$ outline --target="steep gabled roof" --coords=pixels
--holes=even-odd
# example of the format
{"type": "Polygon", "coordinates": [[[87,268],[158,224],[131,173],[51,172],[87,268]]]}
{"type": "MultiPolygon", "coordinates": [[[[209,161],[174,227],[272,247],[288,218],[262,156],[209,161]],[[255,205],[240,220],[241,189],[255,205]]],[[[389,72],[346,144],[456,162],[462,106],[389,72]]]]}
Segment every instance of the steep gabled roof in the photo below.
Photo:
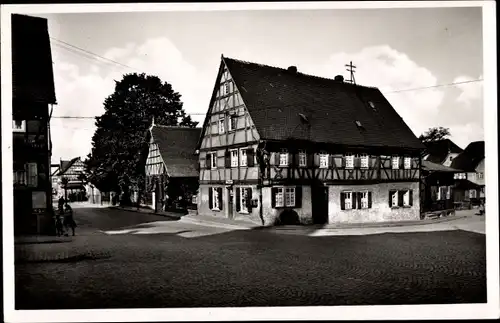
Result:
{"type": "Polygon", "coordinates": [[[468,172],[475,172],[476,168],[479,164],[485,157],[485,150],[484,141],[475,141],[477,142],[472,142],[465,148],[463,152],[458,155],[452,162],[451,167],[461,169],[468,172]]]}
{"type": "Polygon", "coordinates": [[[200,136],[201,128],[192,128],[172,126],[167,126],[155,125],[150,130],[154,141],[157,145],[166,168],[167,172],[170,177],[199,177],[198,162],[198,157],[195,153],[196,145],[200,136]]]}
{"type": "Polygon", "coordinates": [[[67,161],[61,160],[60,163],[60,169],[58,175],[64,175],[69,168],[78,160],[80,159],[80,157],[76,157],[70,160],[71,161],[67,161]]]}
{"type": "Polygon", "coordinates": [[[383,95],[377,88],[371,88],[304,74],[274,67],[222,57],[240,93],[261,138],[265,140],[285,140],[290,139],[307,140],[315,142],[359,146],[372,146],[417,149],[425,148],[383,95]]]}
{"type": "Polygon", "coordinates": [[[424,144],[426,148],[426,153],[430,155],[426,160],[436,163],[442,163],[449,153],[461,153],[463,150],[453,142],[449,139],[440,140],[429,142],[425,142],[424,144]]]}
{"type": "Polygon", "coordinates": [[[49,36],[47,19],[17,14],[11,14],[12,34],[12,69],[13,77],[12,81],[13,89],[13,98],[23,100],[48,104],[56,104],[56,99],[54,81],[52,56],[49,36]]]}

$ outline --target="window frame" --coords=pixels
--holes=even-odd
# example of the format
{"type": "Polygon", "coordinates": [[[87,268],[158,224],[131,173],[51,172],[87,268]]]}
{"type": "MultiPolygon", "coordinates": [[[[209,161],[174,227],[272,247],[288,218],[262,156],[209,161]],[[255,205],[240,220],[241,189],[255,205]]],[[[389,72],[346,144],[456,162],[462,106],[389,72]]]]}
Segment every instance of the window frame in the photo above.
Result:
{"type": "Polygon", "coordinates": [[[276,190],[276,195],[274,196],[275,200],[275,207],[277,208],[281,208],[285,207],[285,187],[283,186],[279,186],[281,187],[276,187],[277,191],[276,190]],[[281,196],[281,204],[277,202],[279,201],[278,196],[281,196]]]}
{"type": "Polygon", "coordinates": [[[404,169],[408,170],[411,169],[412,160],[411,157],[404,157],[404,169]]]}
{"type": "Polygon", "coordinates": [[[239,149],[231,149],[230,151],[229,149],[230,155],[230,160],[231,168],[238,167],[239,165],[239,149]],[[233,159],[233,153],[236,152],[236,157],[234,161],[233,159]],[[235,160],[235,164],[234,162],[235,160]]]}
{"type": "Polygon", "coordinates": [[[329,167],[329,154],[327,153],[321,152],[319,155],[319,167],[320,169],[324,169],[329,167]],[[323,160],[324,164],[322,166],[322,162],[323,160]]]}
{"type": "Polygon", "coordinates": [[[344,209],[347,210],[353,210],[353,203],[352,205],[353,196],[354,192],[352,191],[345,191],[341,192],[344,193],[344,209]]]}
{"type": "Polygon", "coordinates": [[[403,203],[402,207],[410,207],[410,190],[403,190],[400,192],[404,192],[403,195],[403,199],[402,197],[403,203]]]}
{"type": "Polygon", "coordinates": [[[363,169],[368,169],[369,167],[369,155],[367,154],[360,154],[359,159],[360,157],[360,168],[363,169]],[[364,160],[366,163],[366,165],[364,165],[364,160]]]}
{"type": "Polygon", "coordinates": [[[350,153],[348,153],[344,155],[345,163],[345,169],[354,169],[354,154],[350,153]],[[348,162],[348,161],[350,161],[350,166],[348,162]]]}
{"type": "Polygon", "coordinates": [[[369,191],[360,191],[362,192],[358,192],[358,194],[361,194],[360,203],[360,208],[363,209],[369,209],[369,191]],[[366,194],[366,198],[365,196],[366,194]],[[364,204],[365,203],[367,204],[364,204]]]}
{"type": "Polygon", "coordinates": [[[391,159],[391,169],[396,170],[400,169],[399,168],[400,157],[398,156],[392,156],[391,159]]]}
{"type": "Polygon", "coordinates": [[[398,204],[399,200],[399,191],[394,189],[393,194],[391,197],[391,208],[396,208],[400,206],[398,204]]]}
{"type": "Polygon", "coordinates": [[[279,167],[285,167],[289,166],[288,153],[289,152],[285,150],[281,150],[279,153],[279,167]],[[282,163],[282,160],[285,160],[285,163],[282,163]],[[281,158],[284,157],[283,159],[281,158]]]}
{"type": "Polygon", "coordinates": [[[225,118],[220,118],[218,121],[218,134],[224,134],[225,132],[225,118]]]}
{"type": "Polygon", "coordinates": [[[39,172],[38,169],[38,164],[35,162],[28,162],[26,165],[26,186],[31,187],[38,187],[38,176],[39,172]],[[33,168],[35,172],[35,174],[30,174],[31,170],[30,166],[34,166],[33,168]]]}
{"type": "Polygon", "coordinates": [[[220,211],[219,199],[218,192],[218,187],[211,187],[212,191],[212,210],[215,211],[220,211]]]}
{"type": "Polygon", "coordinates": [[[210,154],[211,162],[211,169],[217,169],[217,152],[211,152],[207,153],[210,154]]]}
{"type": "Polygon", "coordinates": [[[235,131],[236,131],[237,127],[237,116],[232,114],[229,116],[228,127],[228,132],[235,131]],[[233,128],[233,120],[235,121],[234,126],[233,128]]]}
{"type": "Polygon", "coordinates": [[[296,188],[295,186],[291,186],[289,187],[285,187],[284,192],[284,203],[285,207],[295,207],[296,203],[296,188]],[[290,203],[288,203],[287,204],[289,192],[291,197],[293,196],[293,203],[291,203],[292,199],[290,199],[290,203]],[[293,190],[293,194],[291,194],[292,192],[293,190]]]}
{"type": "Polygon", "coordinates": [[[247,157],[248,159],[247,152],[248,147],[244,148],[240,148],[239,151],[239,166],[244,167],[248,167],[248,162],[247,157]]]}
{"type": "Polygon", "coordinates": [[[302,150],[299,150],[298,155],[299,153],[298,162],[298,166],[301,167],[306,167],[307,165],[307,155],[306,151],[302,150]]]}
{"type": "MultiPolygon", "coordinates": [[[[249,212],[248,207],[247,209],[246,196],[242,193],[248,194],[248,192],[250,187],[246,186],[241,186],[236,189],[239,189],[239,199],[240,206],[239,204],[240,211],[239,209],[238,213],[248,214],[249,212]]],[[[251,195],[249,199],[251,202],[251,195]]]]}

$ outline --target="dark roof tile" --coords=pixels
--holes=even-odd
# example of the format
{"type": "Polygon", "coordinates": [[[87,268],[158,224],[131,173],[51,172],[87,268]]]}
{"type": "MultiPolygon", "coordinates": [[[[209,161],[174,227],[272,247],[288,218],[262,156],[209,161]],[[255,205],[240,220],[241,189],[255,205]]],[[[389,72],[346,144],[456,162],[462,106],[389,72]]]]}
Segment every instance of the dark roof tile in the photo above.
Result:
{"type": "Polygon", "coordinates": [[[262,139],[273,140],[299,139],[317,142],[358,146],[374,146],[419,149],[425,148],[422,144],[378,89],[350,84],[329,79],[308,75],[279,68],[227,58],[223,58],[236,85],[240,90],[243,100],[262,139]],[[363,129],[359,129],[355,121],[361,121],[363,129]],[[309,122],[304,122],[301,113],[307,118],[309,122]],[[369,102],[374,103],[375,109],[370,106],[369,102]]]}
{"type": "Polygon", "coordinates": [[[198,162],[198,158],[195,154],[196,145],[201,133],[201,128],[192,128],[156,125],[152,127],[151,132],[154,142],[158,144],[158,147],[169,176],[174,177],[199,177],[198,162]]]}
{"type": "Polygon", "coordinates": [[[485,157],[485,148],[484,141],[477,141],[471,143],[465,148],[463,152],[458,155],[452,162],[451,167],[459,169],[463,169],[464,171],[471,172],[475,172],[476,168],[479,164],[485,157]]]}

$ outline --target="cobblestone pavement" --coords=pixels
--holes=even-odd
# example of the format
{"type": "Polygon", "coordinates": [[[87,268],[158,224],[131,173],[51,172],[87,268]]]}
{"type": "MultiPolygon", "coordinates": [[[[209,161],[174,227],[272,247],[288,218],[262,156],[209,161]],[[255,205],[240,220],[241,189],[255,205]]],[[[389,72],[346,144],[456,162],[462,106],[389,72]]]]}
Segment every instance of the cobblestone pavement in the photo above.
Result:
{"type": "Polygon", "coordinates": [[[314,237],[271,234],[262,230],[243,230],[231,231],[171,222],[170,231],[159,234],[119,234],[113,235],[95,234],[100,230],[112,230],[158,220],[156,216],[116,210],[86,208],[76,212],[82,233],[72,243],[77,248],[99,252],[96,257],[76,257],[66,261],[24,262],[16,264],[16,309],[27,309],[201,307],[222,306],[266,306],[428,304],[486,302],[485,235],[460,230],[435,232],[389,233],[379,235],[314,237]],[[200,232],[204,234],[185,237],[190,232],[200,232]]]}

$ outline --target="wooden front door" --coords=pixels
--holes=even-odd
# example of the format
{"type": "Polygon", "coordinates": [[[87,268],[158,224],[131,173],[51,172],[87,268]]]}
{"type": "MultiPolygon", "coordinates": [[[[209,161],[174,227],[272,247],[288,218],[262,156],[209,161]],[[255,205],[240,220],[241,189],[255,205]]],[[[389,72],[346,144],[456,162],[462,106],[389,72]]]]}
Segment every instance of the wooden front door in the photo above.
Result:
{"type": "Polygon", "coordinates": [[[227,214],[229,219],[233,219],[234,213],[233,214],[234,205],[234,192],[232,187],[227,187],[228,199],[228,205],[227,210],[228,214],[227,214]]]}
{"type": "Polygon", "coordinates": [[[312,216],[314,224],[324,224],[328,223],[328,187],[321,185],[313,185],[311,190],[312,206],[312,216]]]}

